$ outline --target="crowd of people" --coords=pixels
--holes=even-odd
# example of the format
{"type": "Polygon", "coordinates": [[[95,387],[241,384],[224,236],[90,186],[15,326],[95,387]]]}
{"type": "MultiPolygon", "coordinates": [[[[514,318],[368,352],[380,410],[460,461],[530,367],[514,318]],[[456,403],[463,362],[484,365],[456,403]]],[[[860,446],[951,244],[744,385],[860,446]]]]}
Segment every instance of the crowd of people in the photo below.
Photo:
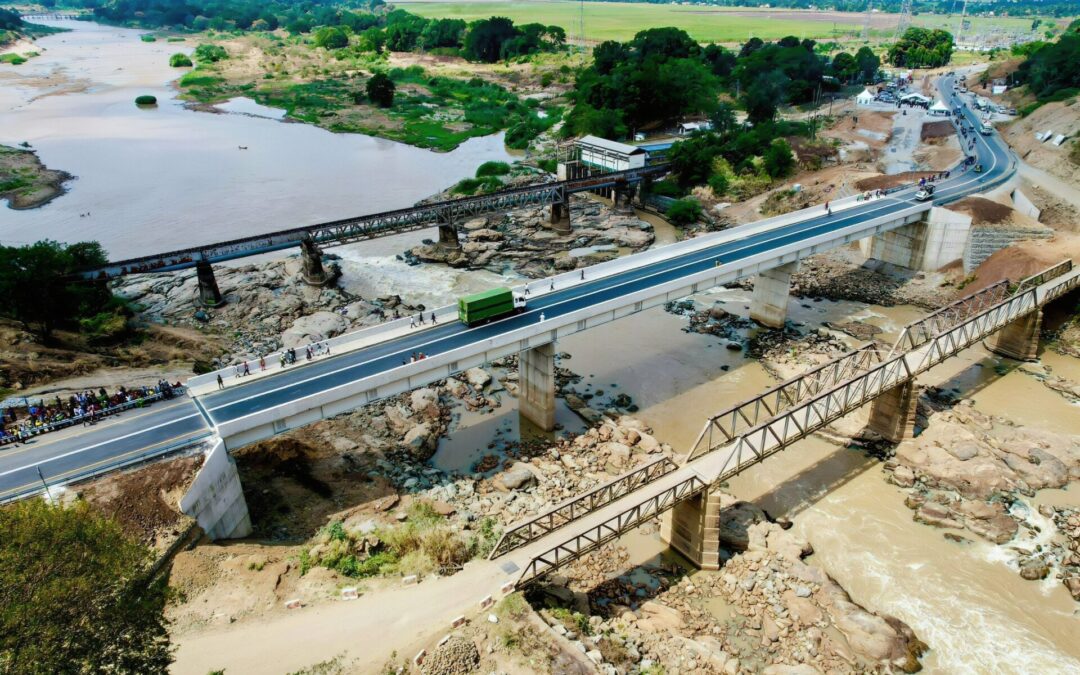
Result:
{"type": "Polygon", "coordinates": [[[0,412],[0,445],[16,444],[36,435],[79,423],[86,425],[94,424],[100,418],[131,407],[138,407],[156,398],[171,398],[182,391],[182,385],[178,382],[174,384],[162,379],[154,386],[127,388],[122,386],[111,395],[103,388],[74,393],[62,400],[58,395],[51,401],[40,399],[35,402],[29,402],[24,406],[15,406],[4,408],[0,412]]]}
{"type": "MultiPolygon", "coordinates": [[[[233,366],[233,373],[234,379],[250,376],[253,372],[265,371],[267,367],[265,356],[260,356],[257,362],[246,360],[233,366]]],[[[329,341],[312,342],[303,349],[305,358],[308,362],[317,356],[331,354],[329,341]]],[[[283,369],[296,362],[298,358],[296,348],[290,347],[279,352],[279,367],[283,369]]],[[[216,377],[218,388],[222,389],[226,386],[220,371],[216,377]]]]}

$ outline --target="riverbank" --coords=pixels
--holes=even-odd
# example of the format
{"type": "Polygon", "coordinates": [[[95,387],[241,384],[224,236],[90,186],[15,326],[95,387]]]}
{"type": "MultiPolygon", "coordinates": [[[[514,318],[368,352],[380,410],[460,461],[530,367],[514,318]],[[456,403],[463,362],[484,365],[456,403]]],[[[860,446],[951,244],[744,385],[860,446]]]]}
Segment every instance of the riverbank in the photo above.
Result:
{"type": "Polygon", "coordinates": [[[47,169],[34,150],[0,145],[0,200],[6,199],[9,208],[19,210],[43,206],[66,192],[66,183],[76,178],[65,171],[53,169],[47,169]]]}
{"type": "Polygon", "coordinates": [[[420,58],[410,54],[387,55],[350,48],[329,51],[315,46],[306,39],[281,33],[251,33],[224,39],[196,36],[224,48],[229,56],[214,62],[201,62],[176,82],[182,98],[197,105],[213,105],[240,96],[249,97],[261,104],[285,110],[288,119],[305,122],[333,132],[361,133],[442,152],[453,150],[467,139],[507,131],[507,147],[524,151],[535,138],[558,122],[565,106],[566,77],[546,88],[538,86],[543,73],[554,72],[561,66],[552,55],[538,56],[536,68],[502,68],[472,64],[459,57],[420,58]],[[397,86],[391,106],[376,105],[367,98],[365,84],[375,72],[387,73],[397,86]],[[518,95],[525,89],[529,97],[518,95]],[[523,86],[530,80],[535,86],[523,86]]]}

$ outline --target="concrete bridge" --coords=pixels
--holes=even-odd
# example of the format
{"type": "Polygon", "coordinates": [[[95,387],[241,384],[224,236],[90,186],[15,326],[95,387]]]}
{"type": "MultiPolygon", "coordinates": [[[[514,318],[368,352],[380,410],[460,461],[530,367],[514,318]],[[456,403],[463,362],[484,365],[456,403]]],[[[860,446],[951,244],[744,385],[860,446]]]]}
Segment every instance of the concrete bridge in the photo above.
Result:
{"type": "MultiPolygon", "coordinates": [[[[266,355],[272,371],[234,382],[229,370],[223,374],[229,386],[219,391],[214,372],[187,381],[192,398],[159,406],[76,437],[59,436],[19,453],[0,457],[0,500],[39,491],[38,469],[50,480],[67,480],[110,469],[118,464],[161,454],[214,434],[229,450],[459,373],[508,354],[520,354],[521,412],[543,429],[554,425],[554,342],[566,336],[708,288],[757,275],[750,314],[764,325],[781,326],[785,318],[790,276],[801,258],[844,244],[869,239],[871,245],[918,269],[942,254],[942,246],[953,246],[952,222],[938,205],[996,186],[1013,174],[1014,161],[999,138],[978,136],[978,155],[986,170],[981,173],[956,174],[939,184],[933,203],[914,200],[914,187],[906,187],[879,199],[863,200],[853,197],[833,202],[831,214],[817,207],[688,240],[517,287],[517,294],[529,293],[528,307],[520,314],[471,329],[457,322],[455,306],[435,309],[439,324],[412,331],[406,318],[330,340],[333,356],[283,369],[276,368],[277,355],[266,355]],[[428,358],[410,363],[410,356],[421,350],[428,358]]],[[[566,189],[593,189],[600,185],[621,185],[626,177],[616,173],[579,179],[573,186],[558,183],[522,189],[527,198],[565,204],[566,189]]],[[[452,215],[467,213],[466,208],[505,208],[504,194],[451,202],[452,215]]],[[[637,173],[642,180],[653,173],[637,173]]]]}
{"type": "Polygon", "coordinates": [[[42,14],[24,15],[20,17],[23,21],[31,22],[49,20],[53,21],[60,20],[78,20],[91,15],[85,14],[52,13],[48,14],[42,14]]]}

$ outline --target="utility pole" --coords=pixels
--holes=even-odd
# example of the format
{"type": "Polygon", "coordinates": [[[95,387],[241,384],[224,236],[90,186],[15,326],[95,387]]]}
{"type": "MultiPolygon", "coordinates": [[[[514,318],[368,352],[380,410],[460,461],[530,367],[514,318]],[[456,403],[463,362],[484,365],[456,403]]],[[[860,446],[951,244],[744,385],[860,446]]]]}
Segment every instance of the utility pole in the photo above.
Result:
{"type": "Polygon", "coordinates": [[[911,22],[912,0],[902,0],[900,16],[894,37],[897,39],[901,37],[909,26],[911,22]]]}

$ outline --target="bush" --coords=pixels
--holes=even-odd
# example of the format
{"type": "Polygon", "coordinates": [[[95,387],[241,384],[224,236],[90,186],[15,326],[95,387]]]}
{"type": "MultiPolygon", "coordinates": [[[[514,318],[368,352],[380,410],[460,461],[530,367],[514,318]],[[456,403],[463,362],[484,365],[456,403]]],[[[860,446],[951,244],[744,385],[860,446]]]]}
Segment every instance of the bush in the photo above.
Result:
{"type": "Polygon", "coordinates": [[[697,221],[702,216],[702,208],[697,200],[690,198],[678,199],[670,205],[666,212],[666,216],[669,221],[676,225],[684,226],[689,225],[697,221]]]}
{"type": "Polygon", "coordinates": [[[135,98],[135,103],[139,106],[151,106],[156,105],[157,101],[156,97],[152,95],[141,95],[135,98]]]}
{"type": "Polygon", "coordinates": [[[499,161],[486,161],[477,168],[475,175],[478,178],[489,176],[500,176],[509,174],[511,169],[510,164],[499,161]]]}
{"type": "Polygon", "coordinates": [[[676,198],[682,197],[685,193],[674,180],[665,179],[652,184],[650,188],[650,193],[657,196],[676,198]]]}
{"type": "Polygon", "coordinates": [[[227,51],[221,45],[201,44],[196,47],[194,54],[195,61],[202,63],[207,62],[211,63],[226,59],[228,55],[227,51]]]}
{"type": "Polygon", "coordinates": [[[478,188],[482,185],[483,181],[478,179],[471,178],[467,178],[462,180],[450,189],[451,194],[471,195],[475,193],[478,188]]]}
{"type": "Polygon", "coordinates": [[[172,67],[191,67],[193,64],[190,58],[186,54],[180,53],[175,53],[170,57],[169,64],[172,67]]]}
{"type": "Polygon", "coordinates": [[[156,42],[156,37],[148,34],[143,34],[145,35],[140,36],[141,41],[148,43],[156,42]]]}
{"type": "Polygon", "coordinates": [[[392,106],[395,94],[396,86],[389,76],[384,73],[375,73],[367,82],[365,86],[366,93],[369,100],[380,107],[385,108],[392,106]]]}
{"type": "Polygon", "coordinates": [[[537,162],[537,167],[546,172],[553,174],[557,172],[557,168],[558,164],[556,159],[540,159],[537,162]]]}

